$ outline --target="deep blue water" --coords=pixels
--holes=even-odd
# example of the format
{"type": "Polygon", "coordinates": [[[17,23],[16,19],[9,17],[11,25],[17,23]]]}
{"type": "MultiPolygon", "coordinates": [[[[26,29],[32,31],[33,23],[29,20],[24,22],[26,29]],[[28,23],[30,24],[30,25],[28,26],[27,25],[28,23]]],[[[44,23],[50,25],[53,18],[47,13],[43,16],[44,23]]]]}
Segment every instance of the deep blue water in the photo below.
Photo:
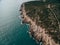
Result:
{"type": "MultiPolygon", "coordinates": [[[[22,3],[26,1],[24,0],[0,0],[0,45],[37,45],[35,41],[31,38],[30,38],[28,33],[26,32],[29,30],[29,26],[25,24],[21,24],[21,18],[19,18],[20,13],[19,10],[22,3]]],[[[29,0],[25,0],[27,1],[29,0]]]]}

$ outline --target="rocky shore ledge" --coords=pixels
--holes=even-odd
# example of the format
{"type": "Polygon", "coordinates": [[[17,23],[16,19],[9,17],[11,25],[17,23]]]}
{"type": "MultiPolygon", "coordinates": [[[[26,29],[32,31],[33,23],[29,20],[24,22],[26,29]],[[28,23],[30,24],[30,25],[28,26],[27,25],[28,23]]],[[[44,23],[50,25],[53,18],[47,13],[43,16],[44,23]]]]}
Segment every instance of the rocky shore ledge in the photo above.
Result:
{"type": "Polygon", "coordinates": [[[38,43],[42,42],[43,44],[44,45],[60,45],[60,44],[56,43],[55,42],[52,37],[53,36],[49,35],[47,30],[39,25],[37,25],[35,21],[33,21],[26,13],[25,6],[26,5],[22,4],[20,11],[21,12],[22,22],[25,23],[29,24],[30,28],[29,33],[31,37],[35,40],[36,40],[37,44],[38,43]]]}

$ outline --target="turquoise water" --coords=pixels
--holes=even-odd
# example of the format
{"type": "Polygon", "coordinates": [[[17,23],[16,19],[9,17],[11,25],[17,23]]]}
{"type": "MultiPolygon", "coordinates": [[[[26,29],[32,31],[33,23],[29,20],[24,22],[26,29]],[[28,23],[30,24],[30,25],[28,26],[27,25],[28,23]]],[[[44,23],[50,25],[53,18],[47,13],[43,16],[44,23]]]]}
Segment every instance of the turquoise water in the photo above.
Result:
{"type": "MultiPolygon", "coordinates": [[[[25,1],[19,0],[0,0],[0,45],[37,45],[35,41],[31,38],[30,38],[28,33],[26,32],[29,30],[29,26],[25,24],[21,24],[21,18],[18,18],[20,14],[19,9],[20,9],[20,5],[24,2],[26,1],[24,0],[25,1]]],[[[27,1],[29,0],[25,0],[27,1]]]]}

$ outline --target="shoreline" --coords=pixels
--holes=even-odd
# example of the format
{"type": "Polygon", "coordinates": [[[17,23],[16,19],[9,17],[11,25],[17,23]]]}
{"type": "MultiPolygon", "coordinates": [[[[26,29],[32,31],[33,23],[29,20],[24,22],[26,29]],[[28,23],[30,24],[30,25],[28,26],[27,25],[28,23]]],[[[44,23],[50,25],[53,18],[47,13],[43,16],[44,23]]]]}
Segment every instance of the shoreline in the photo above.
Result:
{"type": "Polygon", "coordinates": [[[48,35],[50,34],[46,34],[45,28],[40,27],[42,26],[37,26],[35,22],[27,15],[26,16],[25,5],[23,3],[22,6],[21,13],[22,11],[21,15],[22,14],[23,23],[25,23],[30,24],[30,28],[29,33],[33,39],[34,39],[38,42],[40,43],[42,41],[44,45],[58,45],[60,44],[56,44],[55,41],[51,38],[52,37],[48,35]]]}

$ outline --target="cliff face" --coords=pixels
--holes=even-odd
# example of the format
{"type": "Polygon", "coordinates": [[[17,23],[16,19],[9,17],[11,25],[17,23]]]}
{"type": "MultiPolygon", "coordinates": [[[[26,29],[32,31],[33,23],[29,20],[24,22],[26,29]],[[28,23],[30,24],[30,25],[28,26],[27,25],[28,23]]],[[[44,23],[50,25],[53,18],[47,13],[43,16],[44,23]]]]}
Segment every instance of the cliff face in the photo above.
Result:
{"type": "Polygon", "coordinates": [[[60,8],[60,3],[44,3],[34,2],[36,3],[30,2],[32,3],[28,2],[23,4],[22,3],[21,10],[20,9],[22,16],[23,21],[22,19],[23,24],[24,23],[26,23],[30,24],[30,28],[29,33],[31,36],[31,38],[32,36],[34,40],[35,39],[39,44],[41,42],[45,45],[60,45],[60,34],[59,36],[60,32],[60,17],[59,19],[60,15],[59,16],[60,12],[60,10],[59,6],[60,8]],[[40,4],[37,4],[38,3],[40,4]]]}

